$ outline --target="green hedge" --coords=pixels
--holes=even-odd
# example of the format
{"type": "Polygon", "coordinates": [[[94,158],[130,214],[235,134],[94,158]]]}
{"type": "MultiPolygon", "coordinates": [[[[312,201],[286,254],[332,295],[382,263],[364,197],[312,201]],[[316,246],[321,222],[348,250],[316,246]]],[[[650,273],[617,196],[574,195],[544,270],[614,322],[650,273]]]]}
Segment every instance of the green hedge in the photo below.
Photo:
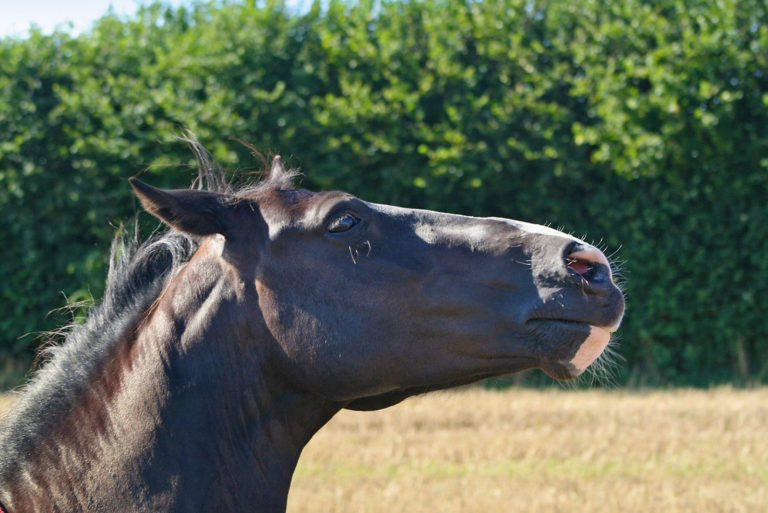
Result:
{"type": "Polygon", "coordinates": [[[175,9],[155,3],[128,20],[108,15],[82,36],[31,34],[29,38],[0,40],[0,210],[3,222],[0,269],[0,349],[15,358],[31,355],[36,340],[22,335],[62,323],[62,315],[45,316],[53,308],[101,294],[106,251],[118,223],[131,220],[137,210],[125,178],[145,170],[147,181],[166,186],[188,183],[192,175],[189,151],[173,139],[184,128],[191,129],[227,168],[244,171],[259,165],[234,138],[282,155],[305,172],[304,185],[311,188],[343,188],[369,200],[481,215],[497,215],[553,224],[600,244],[622,259],[628,303],[620,351],[627,360],[618,374],[620,384],[698,384],[768,382],[768,13],[762,0],[515,1],[318,2],[307,12],[295,13],[278,2],[219,2],[175,9]]]}

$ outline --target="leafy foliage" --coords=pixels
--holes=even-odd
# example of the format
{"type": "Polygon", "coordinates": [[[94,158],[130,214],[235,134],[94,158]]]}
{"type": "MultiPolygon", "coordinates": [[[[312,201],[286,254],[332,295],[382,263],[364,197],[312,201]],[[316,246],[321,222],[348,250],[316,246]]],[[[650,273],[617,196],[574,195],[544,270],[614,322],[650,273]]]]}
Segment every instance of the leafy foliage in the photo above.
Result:
{"type": "Polygon", "coordinates": [[[618,378],[623,383],[704,385],[726,382],[768,382],[768,326],[763,313],[768,286],[768,14],[761,0],[535,1],[460,2],[421,0],[348,3],[316,1],[306,13],[294,13],[281,2],[215,2],[174,9],[158,3],[141,9],[134,18],[104,17],[84,36],[30,34],[29,38],[0,40],[0,210],[3,218],[0,308],[0,348],[15,356],[30,355],[35,338],[19,336],[63,322],[45,313],[68,302],[100,295],[108,243],[119,221],[130,219],[137,208],[124,178],[143,171],[152,183],[175,187],[191,178],[189,153],[172,138],[188,127],[232,170],[249,170],[258,164],[232,137],[285,156],[306,171],[305,187],[342,188],[370,200],[481,215],[496,215],[556,224],[572,232],[597,237],[609,251],[621,248],[629,307],[620,348],[627,361],[618,378]]]}

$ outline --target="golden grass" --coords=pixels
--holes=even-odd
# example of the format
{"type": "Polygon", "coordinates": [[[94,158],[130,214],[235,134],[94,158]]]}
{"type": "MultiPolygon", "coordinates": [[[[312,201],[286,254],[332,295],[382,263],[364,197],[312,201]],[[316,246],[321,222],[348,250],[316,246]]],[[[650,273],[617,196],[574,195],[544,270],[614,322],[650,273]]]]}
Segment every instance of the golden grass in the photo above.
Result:
{"type": "Polygon", "coordinates": [[[768,389],[740,391],[725,388],[708,391],[629,392],[513,390],[498,392],[475,389],[434,394],[416,398],[382,412],[342,412],[311,441],[299,462],[289,499],[289,513],[311,512],[476,512],[499,511],[532,512],[764,512],[768,504],[768,389]]]}
{"type": "MultiPolygon", "coordinates": [[[[768,504],[768,388],[743,391],[721,388],[708,391],[677,390],[641,393],[618,391],[511,390],[502,392],[474,389],[430,394],[379,412],[341,412],[309,443],[299,463],[289,498],[288,512],[463,512],[511,511],[520,512],[762,512],[768,504]]],[[[0,395],[0,417],[14,399],[0,395]]]]}
{"type": "Polygon", "coordinates": [[[5,394],[0,394],[0,420],[1,422],[4,415],[11,407],[15,401],[16,398],[14,394],[7,393],[5,394]]]}

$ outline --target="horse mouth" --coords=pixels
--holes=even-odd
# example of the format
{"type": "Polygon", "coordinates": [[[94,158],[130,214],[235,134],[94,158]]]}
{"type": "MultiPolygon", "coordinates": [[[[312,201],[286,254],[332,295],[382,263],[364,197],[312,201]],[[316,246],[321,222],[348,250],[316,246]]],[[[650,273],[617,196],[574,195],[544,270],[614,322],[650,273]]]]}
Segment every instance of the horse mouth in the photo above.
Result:
{"type": "Polygon", "coordinates": [[[541,365],[542,370],[554,379],[565,380],[577,378],[593,363],[599,358],[610,342],[611,336],[619,326],[604,327],[577,321],[558,319],[537,319],[535,323],[540,324],[548,331],[548,336],[554,339],[556,343],[562,341],[563,345],[554,349],[541,365]],[[581,341],[577,343],[573,343],[577,340],[581,341]]]}

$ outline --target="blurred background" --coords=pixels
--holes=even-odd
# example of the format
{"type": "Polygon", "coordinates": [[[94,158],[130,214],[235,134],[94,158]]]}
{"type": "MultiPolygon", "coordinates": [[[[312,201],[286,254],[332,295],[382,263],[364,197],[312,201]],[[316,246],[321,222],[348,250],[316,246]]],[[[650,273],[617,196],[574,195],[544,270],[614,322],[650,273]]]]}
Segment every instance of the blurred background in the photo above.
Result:
{"type": "MultiPolygon", "coordinates": [[[[21,384],[41,340],[38,334],[83,316],[84,308],[60,309],[69,304],[100,299],[110,242],[121,223],[131,227],[139,209],[126,180],[137,173],[156,186],[180,187],[195,177],[193,155],[175,137],[190,129],[230,173],[243,175],[262,167],[241,140],[267,153],[278,153],[302,172],[301,186],[312,189],[340,188],[371,201],[476,215],[492,215],[550,224],[599,245],[618,262],[629,303],[617,349],[623,359],[613,382],[628,386],[752,386],[768,382],[768,8],[763,0],[653,0],[345,1],[178,1],[97,6],[95,14],[64,12],[65,24],[43,17],[31,28],[7,16],[0,50],[0,390],[21,384]]],[[[516,384],[545,385],[553,382],[538,372],[514,378],[516,384]]],[[[149,230],[157,225],[142,217],[149,230]]]]}

